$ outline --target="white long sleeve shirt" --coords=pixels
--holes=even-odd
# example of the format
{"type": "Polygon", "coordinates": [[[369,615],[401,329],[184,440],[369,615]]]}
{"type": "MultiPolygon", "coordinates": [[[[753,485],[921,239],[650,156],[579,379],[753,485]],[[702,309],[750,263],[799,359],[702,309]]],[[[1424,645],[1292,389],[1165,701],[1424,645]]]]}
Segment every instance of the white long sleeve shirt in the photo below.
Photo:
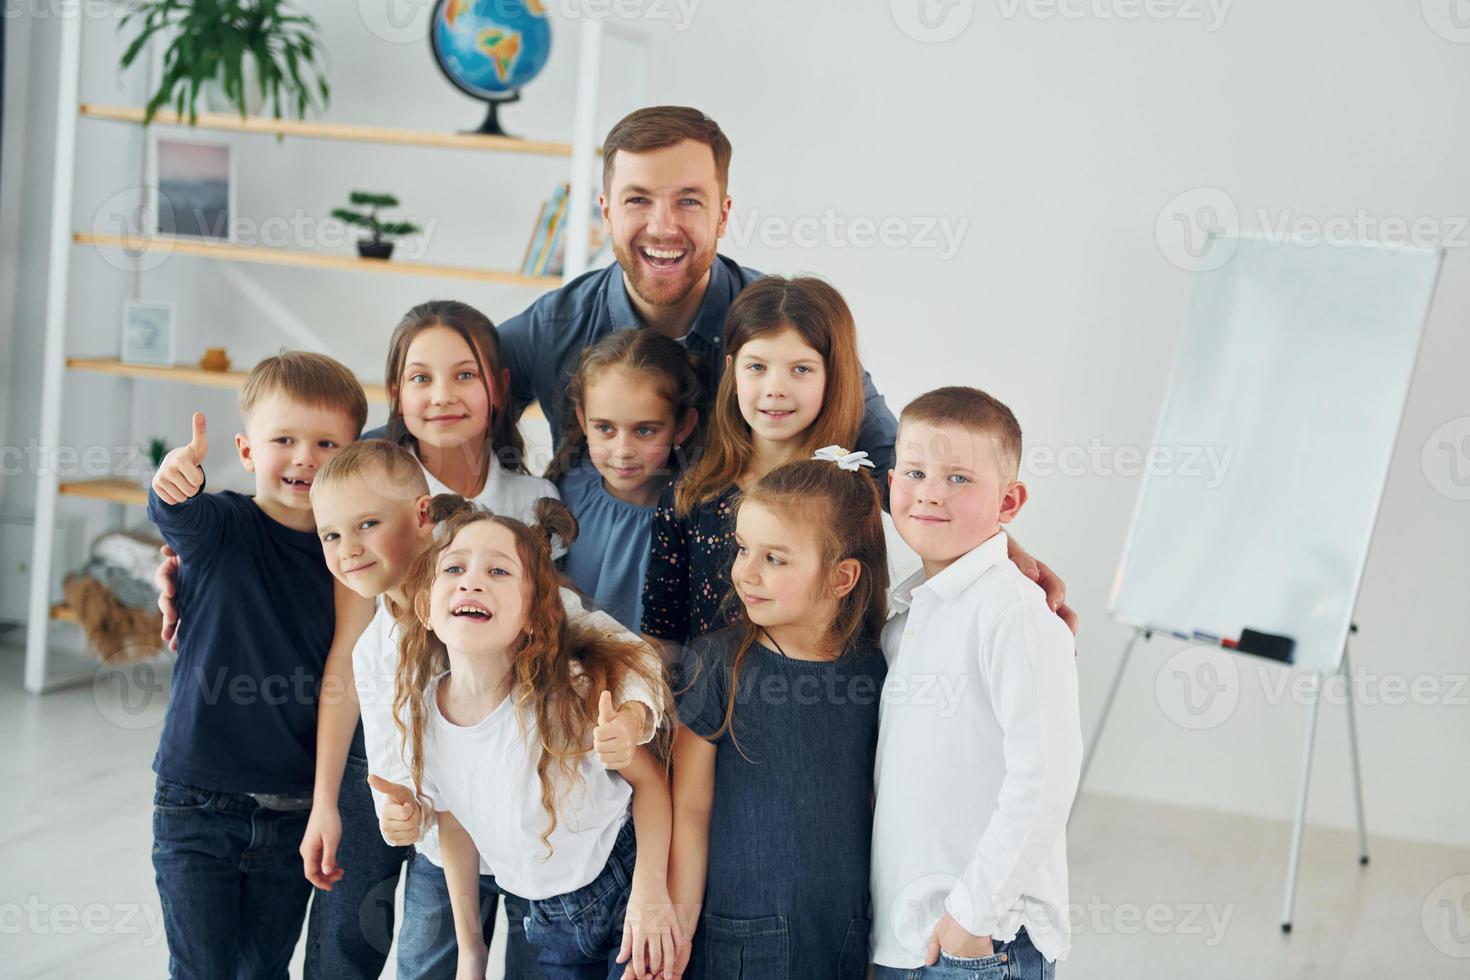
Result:
{"type": "Polygon", "coordinates": [[[926,582],[922,569],[897,587],[891,599],[898,614],[886,624],[881,644],[890,664],[882,696],[875,778],[877,796],[872,865],[875,963],[906,970],[922,966],[929,935],[946,911],[969,933],[1010,941],[1024,925],[1035,947],[1049,960],[1065,958],[1070,945],[1065,825],[1078,782],[1082,750],[1073,636],[1047,604],[1044,593],[1007,558],[1008,537],[1000,531],[926,582]]]}

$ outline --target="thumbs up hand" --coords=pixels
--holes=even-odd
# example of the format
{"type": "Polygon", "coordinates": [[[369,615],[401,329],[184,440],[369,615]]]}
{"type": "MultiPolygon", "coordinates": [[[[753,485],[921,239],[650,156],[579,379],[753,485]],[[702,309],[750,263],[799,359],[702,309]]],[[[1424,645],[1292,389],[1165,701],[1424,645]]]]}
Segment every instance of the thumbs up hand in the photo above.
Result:
{"type": "Polygon", "coordinates": [[[369,783],[371,787],[389,798],[383,809],[380,826],[384,839],[395,846],[407,846],[417,843],[422,833],[422,818],[420,805],[412,790],[408,787],[387,781],[376,775],[369,774],[369,783]]]}
{"type": "Polygon", "coordinates": [[[152,482],[152,488],[161,500],[171,505],[179,504],[197,494],[205,483],[202,465],[208,446],[204,413],[195,412],[192,419],[192,438],[187,445],[173,449],[167,454],[155,473],[152,482]]]}
{"type": "Polygon", "coordinates": [[[604,768],[610,771],[621,770],[631,763],[644,728],[647,709],[641,702],[628,702],[615,710],[611,693],[605,690],[600,695],[598,711],[598,722],[593,731],[593,748],[604,768]]]}

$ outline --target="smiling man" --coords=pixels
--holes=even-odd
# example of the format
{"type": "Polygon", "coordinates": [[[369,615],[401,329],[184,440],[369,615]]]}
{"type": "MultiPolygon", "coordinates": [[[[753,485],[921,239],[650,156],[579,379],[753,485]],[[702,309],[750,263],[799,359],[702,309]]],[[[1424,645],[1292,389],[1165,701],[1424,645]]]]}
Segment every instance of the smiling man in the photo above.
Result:
{"type": "MultiPolygon", "coordinates": [[[[727,191],[731,144],[715,122],[696,108],[660,106],[636,110],[616,124],[605,138],[601,211],[613,245],[615,264],[583,275],[537,300],[523,313],[505,322],[500,329],[517,415],[533,400],[540,402],[558,447],[566,424],[564,392],[582,349],[610,332],[630,328],[650,328],[683,343],[695,356],[707,407],[725,364],[721,344],[725,316],[735,294],[762,275],[718,254],[718,242],[726,230],[731,203],[727,191]]],[[[896,420],[864,372],[865,416],[858,441],[882,471],[892,466],[896,420]]]]}

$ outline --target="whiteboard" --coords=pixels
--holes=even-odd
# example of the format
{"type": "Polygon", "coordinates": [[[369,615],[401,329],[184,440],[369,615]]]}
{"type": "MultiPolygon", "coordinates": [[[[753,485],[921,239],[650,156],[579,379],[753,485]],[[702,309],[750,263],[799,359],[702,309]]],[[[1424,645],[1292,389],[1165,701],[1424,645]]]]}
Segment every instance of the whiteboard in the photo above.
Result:
{"type": "Polygon", "coordinates": [[[1373,245],[1315,245],[1216,235],[1207,247],[1173,372],[1168,385],[1153,446],[1160,450],[1146,470],[1111,593],[1109,612],[1118,622],[1165,632],[1237,637],[1245,627],[1295,639],[1294,664],[1330,673],[1339,665],[1441,257],[1441,250],[1373,245]]]}

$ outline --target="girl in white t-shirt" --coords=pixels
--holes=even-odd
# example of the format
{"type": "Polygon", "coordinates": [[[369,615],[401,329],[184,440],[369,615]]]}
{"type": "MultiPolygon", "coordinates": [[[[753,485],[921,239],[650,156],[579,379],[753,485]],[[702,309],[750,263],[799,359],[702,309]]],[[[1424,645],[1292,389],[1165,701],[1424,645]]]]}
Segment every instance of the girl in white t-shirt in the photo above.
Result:
{"type": "Polygon", "coordinates": [[[646,746],[658,735],[666,748],[668,728],[661,723],[670,698],[658,655],[643,642],[621,641],[567,620],[550,545],[552,535],[571,541],[576,524],[560,501],[542,500],[535,507],[536,526],[469,508],[448,518],[409,569],[403,587],[408,607],[403,618],[394,711],[417,792],[438,816],[440,844],[459,941],[459,976],[483,978],[487,954],[480,927],[478,872],[482,856],[502,887],[531,900],[526,926],[547,980],[622,977],[625,961],[636,976],[662,971],[678,941],[665,884],[672,809],[666,767],[646,746]]]}

